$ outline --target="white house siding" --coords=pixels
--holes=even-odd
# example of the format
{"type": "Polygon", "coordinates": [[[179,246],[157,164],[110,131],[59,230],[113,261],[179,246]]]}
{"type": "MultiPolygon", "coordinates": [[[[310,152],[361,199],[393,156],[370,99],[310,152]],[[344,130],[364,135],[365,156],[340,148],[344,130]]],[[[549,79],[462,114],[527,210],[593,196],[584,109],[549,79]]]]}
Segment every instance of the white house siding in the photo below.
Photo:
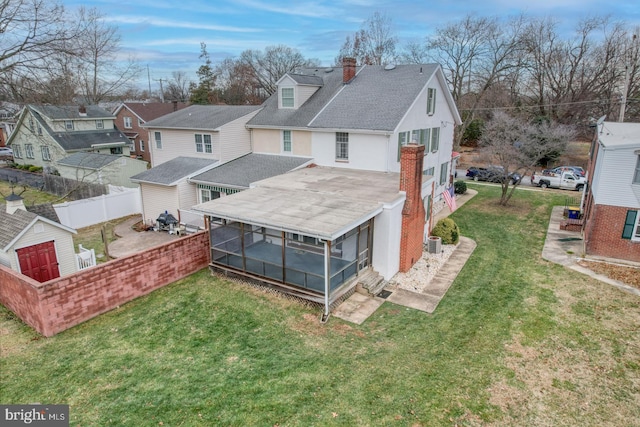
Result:
{"type": "Polygon", "coordinates": [[[151,137],[148,143],[148,147],[151,152],[152,167],[154,167],[180,156],[187,157],[205,158],[207,159],[218,160],[217,147],[219,147],[219,136],[217,132],[206,130],[177,130],[155,129],[151,128],[149,134],[151,137]],[[196,152],[195,134],[210,134],[212,137],[212,144],[213,146],[212,153],[196,152]],[[162,149],[157,149],[155,139],[153,136],[156,131],[161,132],[162,138],[162,149]]]}
{"type": "Polygon", "coordinates": [[[8,254],[2,250],[0,250],[0,265],[3,265],[9,268],[12,268],[11,260],[9,254],[8,254]]]}
{"type": "Polygon", "coordinates": [[[601,145],[598,155],[598,159],[593,181],[596,185],[592,189],[595,204],[635,208],[640,207],[640,186],[632,185],[632,181],[638,156],[633,154],[640,146],[629,147],[617,149],[604,149],[601,145]]]}
{"type": "Polygon", "coordinates": [[[44,167],[49,166],[68,155],[49,135],[43,132],[43,136],[30,132],[27,121],[27,126],[21,126],[16,129],[14,138],[12,142],[12,148],[19,144],[22,157],[20,158],[14,157],[14,161],[19,164],[26,164],[44,167]],[[41,147],[45,145],[49,147],[49,152],[51,157],[51,161],[44,161],[42,157],[42,152],[41,147]],[[30,143],[33,147],[33,158],[27,158],[26,145],[30,143]]]}
{"type": "Polygon", "coordinates": [[[326,132],[314,131],[312,137],[312,156],[318,165],[330,167],[342,167],[346,168],[379,171],[387,172],[387,153],[388,138],[386,135],[372,134],[366,134],[349,132],[349,161],[336,161],[336,132],[326,132]]]}
{"type": "Polygon", "coordinates": [[[77,272],[73,239],[71,233],[42,221],[36,221],[36,223],[14,244],[10,250],[11,268],[20,272],[16,250],[49,241],[54,241],[56,255],[59,265],[60,276],[64,276],[77,272]]]}
{"type": "Polygon", "coordinates": [[[150,224],[156,220],[160,214],[167,211],[178,218],[178,210],[180,207],[180,201],[177,186],[164,186],[146,183],[140,183],[141,189],[142,199],[143,219],[145,223],[150,224]]]}
{"type": "MultiPolygon", "coordinates": [[[[73,131],[86,131],[97,130],[96,125],[96,119],[90,119],[75,117],[67,120],[72,120],[74,128],[73,131]]],[[[65,124],[66,120],[62,120],[50,121],[45,118],[45,120],[54,132],[67,132],[65,124]]],[[[103,119],[103,129],[108,130],[114,128],[114,119],[103,119]]],[[[26,123],[28,124],[28,120],[26,123]]]]}
{"type": "Polygon", "coordinates": [[[299,156],[312,157],[312,132],[308,131],[304,131],[292,130],[292,153],[282,153],[282,130],[276,129],[253,129],[253,153],[278,154],[285,154],[299,156]]]}
{"type": "Polygon", "coordinates": [[[256,111],[242,117],[226,124],[220,128],[220,142],[218,146],[220,147],[220,162],[226,162],[235,159],[251,152],[251,133],[246,127],[246,123],[258,112],[256,111]]]}
{"type": "Polygon", "coordinates": [[[296,105],[299,106],[303,105],[319,88],[318,86],[304,86],[296,86],[295,92],[296,100],[296,105]]]}
{"type": "Polygon", "coordinates": [[[394,205],[386,207],[374,220],[374,231],[373,248],[372,267],[388,281],[399,271],[400,253],[401,227],[398,225],[402,223],[402,211],[405,199],[404,198],[394,205]]]}
{"type": "MultiPolygon", "coordinates": [[[[188,183],[186,179],[177,184],[177,188],[179,200],[179,209],[189,209],[198,203],[197,185],[188,183]]],[[[176,217],[177,219],[177,214],[174,214],[176,217]]]]}

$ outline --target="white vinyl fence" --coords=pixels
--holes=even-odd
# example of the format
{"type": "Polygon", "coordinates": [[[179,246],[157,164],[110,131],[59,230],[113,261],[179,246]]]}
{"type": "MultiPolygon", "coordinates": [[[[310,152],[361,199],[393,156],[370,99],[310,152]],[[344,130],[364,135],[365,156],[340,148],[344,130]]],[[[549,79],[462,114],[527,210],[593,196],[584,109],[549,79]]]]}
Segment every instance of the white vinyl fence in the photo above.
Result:
{"type": "Polygon", "coordinates": [[[81,228],[97,224],[126,216],[142,213],[141,193],[139,188],[132,188],[120,187],[109,185],[109,194],[101,196],[53,205],[54,208],[62,224],[72,228],[81,228]]]}

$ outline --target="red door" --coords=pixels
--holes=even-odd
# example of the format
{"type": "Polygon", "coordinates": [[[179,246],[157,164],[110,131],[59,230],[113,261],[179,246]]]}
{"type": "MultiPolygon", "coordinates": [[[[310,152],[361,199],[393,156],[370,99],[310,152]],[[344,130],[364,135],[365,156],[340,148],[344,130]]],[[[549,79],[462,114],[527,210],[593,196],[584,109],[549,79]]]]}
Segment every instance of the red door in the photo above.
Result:
{"type": "Polygon", "coordinates": [[[22,274],[30,277],[40,282],[45,282],[59,277],[60,276],[54,243],[53,241],[43,243],[16,250],[22,274]]]}

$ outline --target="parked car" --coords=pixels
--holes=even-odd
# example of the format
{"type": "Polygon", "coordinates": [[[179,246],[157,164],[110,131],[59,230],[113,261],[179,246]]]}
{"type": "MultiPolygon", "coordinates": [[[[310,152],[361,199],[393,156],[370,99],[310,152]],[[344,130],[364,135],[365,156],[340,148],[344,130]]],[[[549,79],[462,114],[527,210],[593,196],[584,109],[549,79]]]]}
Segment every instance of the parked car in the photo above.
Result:
{"type": "Polygon", "coordinates": [[[12,161],[13,159],[13,152],[11,148],[7,147],[0,147],[0,160],[8,161],[12,161]]]}
{"type": "Polygon", "coordinates": [[[531,181],[532,185],[536,185],[542,188],[554,188],[574,190],[581,191],[586,184],[586,180],[584,177],[575,175],[572,171],[565,171],[560,174],[550,175],[544,175],[532,174],[531,181]]]}
{"type": "Polygon", "coordinates": [[[579,177],[585,177],[585,171],[582,167],[576,166],[560,166],[555,168],[542,170],[542,175],[560,175],[564,172],[571,172],[575,175],[579,177]]]}
{"type": "MultiPolygon", "coordinates": [[[[476,167],[470,167],[467,171],[466,176],[475,181],[483,181],[497,183],[502,183],[505,178],[505,174],[504,169],[500,166],[489,166],[488,168],[476,167]]],[[[521,175],[516,172],[512,172],[508,176],[512,184],[515,183],[521,179],[521,175]]]]}

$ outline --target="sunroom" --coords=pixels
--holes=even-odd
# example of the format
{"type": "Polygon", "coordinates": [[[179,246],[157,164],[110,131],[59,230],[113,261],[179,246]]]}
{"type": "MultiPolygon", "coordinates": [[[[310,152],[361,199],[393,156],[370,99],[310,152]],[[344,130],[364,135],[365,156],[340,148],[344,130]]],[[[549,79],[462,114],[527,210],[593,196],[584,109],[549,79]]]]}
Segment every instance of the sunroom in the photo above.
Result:
{"type": "Polygon", "coordinates": [[[327,316],[331,304],[354,286],[354,279],[373,264],[374,224],[376,217],[385,216],[389,206],[400,206],[404,196],[397,189],[397,175],[368,172],[356,174],[352,171],[342,171],[339,178],[330,169],[314,168],[294,172],[260,182],[259,186],[237,194],[198,205],[193,208],[209,217],[211,269],[247,277],[276,288],[281,291],[323,304],[327,316]],[[366,186],[358,189],[358,183],[366,186]],[[352,179],[360,175],[360,179],[352,179]]]}

